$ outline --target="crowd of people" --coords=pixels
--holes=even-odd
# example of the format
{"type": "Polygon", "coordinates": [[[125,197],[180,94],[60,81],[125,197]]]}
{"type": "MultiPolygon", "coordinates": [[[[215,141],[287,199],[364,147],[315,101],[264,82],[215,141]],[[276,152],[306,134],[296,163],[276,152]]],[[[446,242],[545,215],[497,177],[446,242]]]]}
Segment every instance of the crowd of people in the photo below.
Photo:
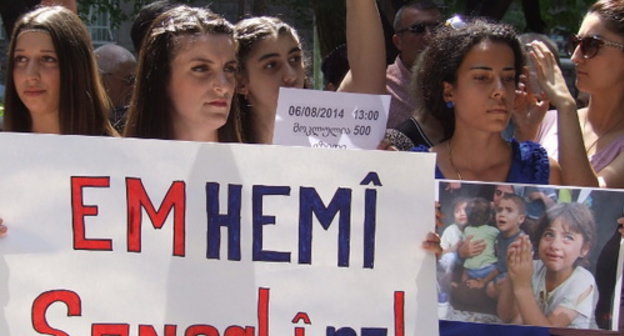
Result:
{"type": "MultiPolygon", "coordinates": [[[[433,0],[410,1],[395,13],[393,43],[400,52],[393,63],[387,66],[384,36],[379,12],[375,0],[346,0],[346,42],[341,54],[348,68],[332,79],[331,87],[339,91],[391,95],[388,129],[379,149],[436,152],[436,178],[462,180],[623,188],[624,184],[624,113],[624,0],[599,0],[590,7],[570,45],[571,58],[576,66],[576,87],[589,96],[588,106],[581,108],[568,88],[558,62],[559,55],[543,41],[520,42],[514,27],[485,19],[456,16],[446,19],[433,0]],[[526,69],[527,61],[533,65],[533,72],[526,69]]],[[[268,144],[272,142],[279,87],[307,88],[305,56],[296,29],[277,17],[252,17],[233,24],[210,10],[161,0],[142,8],[131,30],[137,56],[118,46],[104,46],[94,51],[87,28],[76,14],[76,8],[51,5],[38,7],[19,18],[12,29],[7,68],[4,131],[102,136],[120,136],[178,140],[268,144]]],[[[528,268],[527,255],[532,249],[531,243],[510,226],[507,254],[496,256],[492,246],[488,258],[462,255],[460,249],[432,234],[428,236],[424,247],[436,253],[456,252],[466,267],[465,279],[506,303],[498,312],[503,320],[545,326],[566,327],[585,313],[563,306],[538,314],[529,313],[535,304],[513,295],[531,282],[517,274],[528,268]],[[508,264],[510,281],[499,278],[499,270],[483,268],[502,258],[508,264]]],[[[457,322],[441,324],[441,335],[474,334],[549,335],[548,328],[533,328],[481,326],[457,322]]],[[[550,219],[542,229],[544,241],[568,229],[581,236],[581,243],[590,238],[582,235],[583,225],[564,224],[556,219],[562,212],[578,210],[553,207],[547,211],[550,219]]],[[[455,228],[457,236],[466,230],[486,234],[493,243],[493,226],[476,215],[455,228]]],[[[554,288],[562,282],[548,282],[553,277],[565,280],[570,274],[553,273],[542,265],[536,265],[545,274],[546,288],[554,288]]],[[[482,209],[487,202],[463,201],[463,207],[482,209]]],[[[521,210],[517,198],[506,198],[511,212],[521,210]]],[[[0,218],[0,232],[7,231],[0,218]]]]}

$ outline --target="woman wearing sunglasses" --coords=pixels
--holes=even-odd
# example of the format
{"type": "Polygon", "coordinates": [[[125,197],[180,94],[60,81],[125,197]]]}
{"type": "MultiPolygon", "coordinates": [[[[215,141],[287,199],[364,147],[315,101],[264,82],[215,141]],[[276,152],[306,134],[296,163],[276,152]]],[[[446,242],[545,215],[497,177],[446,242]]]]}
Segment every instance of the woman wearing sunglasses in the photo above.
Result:
{"type": "Polygon", "coordinates": [[[564,184],[590,186],[598,186],[620,188],[624,187],[624,156],[621,152],[624,147],[624,18],[624,0],[600,0],[591,6],[582,23],[578,33],[570,39],[571,60],[576,64],[576,86],[580,91],[588,93],[590,98],[588,107],[577,111],[574,99],[568,90],[560,70],[556,66],[555,57],[543,44],[535,42],[531,43],[531,56],[538,66],[538,80],[546,96],[547,101],[558,110],[548,112],[541,125],[536,130],[536,139],[548,149],[550,144],[556,144],[550,154],[558,156],[562,169],[562,180],[564,184]]]}

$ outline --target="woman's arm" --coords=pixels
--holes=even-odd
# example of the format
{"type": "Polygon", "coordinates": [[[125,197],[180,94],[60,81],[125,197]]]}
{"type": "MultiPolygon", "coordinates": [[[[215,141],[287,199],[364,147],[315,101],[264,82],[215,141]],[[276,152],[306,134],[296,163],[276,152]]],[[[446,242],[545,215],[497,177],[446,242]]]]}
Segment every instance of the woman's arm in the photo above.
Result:
{"type": "Polygon", "coordinates": [[[350,69],[340,85],[338,91],[378,94],[385,94],[386,56],[383,32],[381,21],[375,0],[346,0],[347,15],[346,20],[347,50],[350,69]]]}
{"type": "Polygon", "coordinates": [[[561,166],[561,180],[563,185],[588,186],[598,186],[598,179],[588,160],[579,121],[575,102],[567,87],[560,69],[557,65],[555,57],[543,43],[538,41],[532,41],[530,55],[536,65],[537,75],[540,86],[547,96],[552,105],[556,107],[558,114],[558,148],[559,156],[558,161],[561,166]]]}
{"type": "Polygon", "coordinates": [[[561,173],[562,175],[562,170],[558,162],[553,159],[549,157],[549,184],[554,185],[558,185],[562,184],[562,180],[561,173]]]}

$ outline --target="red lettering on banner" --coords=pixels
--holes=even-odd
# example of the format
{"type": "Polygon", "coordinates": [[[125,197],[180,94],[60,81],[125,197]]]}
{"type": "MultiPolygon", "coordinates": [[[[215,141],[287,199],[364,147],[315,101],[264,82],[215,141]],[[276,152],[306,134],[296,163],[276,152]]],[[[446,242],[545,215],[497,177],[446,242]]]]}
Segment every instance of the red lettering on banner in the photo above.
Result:
{"type": "Polygon", "coordinates": [[[396,291],[394,294],[394,312],[395,318],[394,322],[395,328],[395,336],[405,336],[405,329],[404,306],[404,291],[396,291]]]}
{"type": "Polygon", "coordinates": [[[81,316],[81,301],[79,296],[75,292],[67,290],[54,290],[40,294],[33,302],[31,317],[34,330],[44,335],[61,336],[69,336],[69,334],[51,327],[48,323],[46,317],[46,311],[53,303],[58,302],[65,303],[68,309],[68,316],[81,316]]]}
{"type": "Polygon", "coordinates": [[[72,211],[73,239],[74,249],[79,250],[112,250],[112,243],[110,239],[87,239],[85,235],[85,216],[98,216],[98,207],[93,205],[88,206],[83,203],[83,187],[109,188],[110,177],[71,177],[71,201],[72,211]]]}
{"type": "Polygon", "coordinates": [[[129,332],[130,328],[129,324],[92,324],[91,335],[94,336],[129,336],[129,332]]]}
{"type": "MultiPolygon", "coordinates": [[[[149,325],[139,325],[138,331],[138,335],[141,336],[158,336],[158,334],[153,326],[149,325]]],[[[164,336],[176,336],[177,334],[177,325],[165,325],[164,330],[164,336]]]]}
{"type": "Polygon", "coordinates": [[[195,325],[188,327],[185,332],[185,336],[219,336],[219,332],[215,327],[208,325],[195,325]]]}
{"type": "Polygon", "coordinates": [[[225,336],[254,336],[255,332],[255,328],[249,326],[244,328],[239,326],[230,326],[225,330],[224,335],[225,336]]]}
{"type": "Polygon", "coordinates": [[[182,181],[174,181],[165,196],[157,211],[146,192],[141,180],[137,178],[126,178],[128,233],[128,252],[141,252],[141,231],[142,213],[141,209],[145,209],[151,221],[154,228],[161,229],[172,208],[174,213],[173,254],[176,256],[185,256],[185,222],[186,202],[185,183],[182,181]]]}
{"type": "Polygon", "coordinates": [[[268,331],[269,323],[268,324],[269,318],[269,294],[270,288],[259,288],[258,295],[258,304],[257,308],[258,320],[258,336],[267,336],[269,335],[268,331]]]}

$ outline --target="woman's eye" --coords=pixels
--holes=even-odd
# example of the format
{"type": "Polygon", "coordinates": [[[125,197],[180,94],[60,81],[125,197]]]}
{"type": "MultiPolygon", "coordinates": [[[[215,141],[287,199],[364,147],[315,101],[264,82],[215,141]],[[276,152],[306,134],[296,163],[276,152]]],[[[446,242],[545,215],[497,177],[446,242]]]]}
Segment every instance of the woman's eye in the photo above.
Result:
{"type": "Polygon", "coordinates": [[[18,55],[17,57],[16,55],[14,59],[15,63],[23,63],[27,62],[27,58],[25,56],[21,56],[18,55]]]}
{"type": "Polygon", "coordinates": [[[43,56],[42,58],[43,62],[48,63],[53,63],[57,61],[55,57],[49,56],[43,56]]]}
{"type": "Polygon", "coordinates": [[[564,234],[564,239],[568,241],[575,241],[575,239],[574,235],[570,234],[566,234],[565,236],[564,234]]]}
{"type": "Polygon", "coordinates": [[[290,63],[293,64],[297,64],[301,63],[302,59],[302,56],[300,55],[295,55],[297,56],[292,56],[290,59],[290,63]]]}
{"type": "Polygon", "coordinates": [[[553,233],[551,231],[547,231],[543,233],[543,237],[547,238],[551,238],[553,237],[553,233]]]}
{"type": "Polygon", "coordinates": [[[508,76],[503,78],[503,81],[507,83],[515,83],[515,76],[508,76]]]}
{"type": "Polygon", "coordinates": [[[200,66],[195,66],[190,69],[194,72],[205,72],[209,70],[207,66],[203,65],[198,65],[200,66]]]}
{"type": "Polygon", "coordinates": [[[487,76],[483,75],[475,75],[473,78],[478,81],[485,81],[489,78],[487,76]]]}
{"type": "Polygon", "coordinates": [[[232,65],[230,66],[226,66],[224,69],[225,72],[232,73],[238,73],[239,70],[237,66],[232,65]]]}
{"type": "Polygon", "coordinates": [[[265,70],[266,69],[273,69],[277,67],[277,63],[275,62],[270,62],[264,65],[265,70]]]}

